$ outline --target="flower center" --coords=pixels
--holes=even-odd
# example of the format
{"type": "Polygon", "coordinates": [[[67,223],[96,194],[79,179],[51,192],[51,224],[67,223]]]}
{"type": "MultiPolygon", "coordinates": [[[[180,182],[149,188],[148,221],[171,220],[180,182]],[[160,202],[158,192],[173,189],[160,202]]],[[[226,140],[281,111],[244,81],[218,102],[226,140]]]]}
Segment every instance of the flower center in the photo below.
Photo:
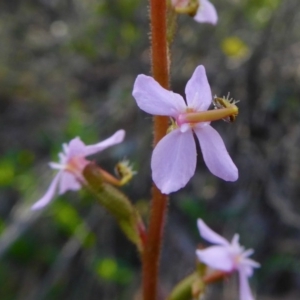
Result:
{"type": "Polygon", "coordinates": [[[70,158],[66,165],[64,166],[64,170],[69,172],[77,176],[81,174],[86,165],[89,163],[84,157],[80,156],[76,157],[77,156],[70,158]]]}

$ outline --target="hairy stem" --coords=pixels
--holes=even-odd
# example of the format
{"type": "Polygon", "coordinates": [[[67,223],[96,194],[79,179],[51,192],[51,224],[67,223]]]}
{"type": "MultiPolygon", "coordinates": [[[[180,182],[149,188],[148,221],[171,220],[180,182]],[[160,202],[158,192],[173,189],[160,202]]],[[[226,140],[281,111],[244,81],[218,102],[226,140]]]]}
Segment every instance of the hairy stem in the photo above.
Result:
{"type": "MultiPolygon", "coordinates": [[[[164,227],[168,204],[168,197],[160,192],[155,185],[153,185],[152,194],[151,211],[147,239],[143,257],[143,300],[153,300],[157,299],[159,261],[162,243],[163,229],[164,227]]],[[[169,62],[167,36],[167,7],[166,0],[150,0],[151,44],[152,74],[156,81],[160,83],[161,86],[167,89],[169,88],[169,62]]],[[[167,132],[168,124],[168,117],[154,116],[154,147],[167,132]]]]}

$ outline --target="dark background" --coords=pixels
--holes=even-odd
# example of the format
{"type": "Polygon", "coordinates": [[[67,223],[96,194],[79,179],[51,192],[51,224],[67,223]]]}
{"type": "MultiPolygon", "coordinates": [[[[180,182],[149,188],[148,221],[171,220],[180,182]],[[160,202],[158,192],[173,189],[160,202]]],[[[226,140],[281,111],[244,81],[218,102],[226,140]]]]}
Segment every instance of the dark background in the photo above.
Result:
{"type": "MultiPolygon", "coordinates": [[[[147,2],[135,0],[8,0],[0,2],[0,280],[0,298],[4,300],[85,299],[132,299],[137,296],[140,283],[140,264],[135,249],[122,235],[112,218],[83,191],[79,193],[69,192],[55,200],[43,211],[32,213],[29,208],[45,192],[54,174],[47,166],[47,162],[56,160],[62,144],[79,135],[86,144],[96,143],[123,127],[127,133],[125,142],[106,150],[94,158],[104,168],[112,172],[115,164],[125,156],[133,162],[138,174],[129,185],[123,188],[146,217],[150,197],[151,117],[138,109],[131,95],[133,83],[138,73],[150,74],[147,2]]],[[[239,169],[240,177],[236,183],[227,183],[210,174],[199,153],[197,172],[186,188],[171,196],[162,261],[161,278],[162,293],[167,294],[175,283],[194,270],[196,246],[201,242],[195,222],[200,216],[216,231],[230,239],[236,231],[241,234],[241,244],[256,250],[253,258],[263,264],[250,282],[258,300],[276,299],[295,300],[300,298],[300,122],[300,3],[294,0],[214,0],[220,19],[217,27],[197,23],[187,16],[179,16],[178,29],[172,48],[172,90],[184,94],[184,86],[198,64],[205,65],[213,93],[222,96],[229,92],[239,103],[240,113],[235,123],[230,124],[220,121],[213,124],[224,139],[228,150],[239,169]]],[[[207,299],[238,299],[236,277],[208,289],[207,299]]]]}

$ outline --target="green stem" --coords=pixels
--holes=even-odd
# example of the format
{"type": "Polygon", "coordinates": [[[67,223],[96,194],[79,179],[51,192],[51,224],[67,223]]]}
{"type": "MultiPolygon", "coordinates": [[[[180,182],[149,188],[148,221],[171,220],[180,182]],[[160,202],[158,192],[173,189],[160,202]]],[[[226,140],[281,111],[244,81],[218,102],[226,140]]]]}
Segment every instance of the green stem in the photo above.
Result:
{"type": "MultiPolygon", "coordinates": [[[[153,300],[157,299],[157,288],[159,264],[163,232],[168,204],[168,197],[160,192],[154,184],[153,186],[152,193],[151,212],[150,216],[149,227],[146,244],[144,249],[143,262],[143,300],[153,300]]],[[[152,74],[156,81],[160,83],[160,85],[167,89],[169,88],[169,61],[167,35],[167,7],[166,0],[150,0],[151,42],[152,74]]],[[[154,147],[159,141],[166,134],[168,126],[168,117],[154,116],[154,147]]]]}

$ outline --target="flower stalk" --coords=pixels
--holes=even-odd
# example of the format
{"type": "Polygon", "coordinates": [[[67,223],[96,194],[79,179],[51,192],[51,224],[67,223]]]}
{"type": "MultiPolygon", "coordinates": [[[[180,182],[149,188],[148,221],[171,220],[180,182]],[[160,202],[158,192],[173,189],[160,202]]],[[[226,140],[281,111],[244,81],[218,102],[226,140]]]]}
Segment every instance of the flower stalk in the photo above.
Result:
{"type": "MultiPolygon", "coordinates": [[[[164,196],[157,187],[153,184],[152,194],[151,209],[148,233],[142,261],[143,265],[143,300],[153,300],[157,299],[157,289],[159,262],[165,218],[167,210],[168,198],[165,194],[164,196]]],[[[150,0],[150,23],[151,45],[151,61],[153,78],[154,77],[160,85],[167,89],[169,88],[169,53],[167,35],[167,5],[166,0],[150,0]]],[[[162,116],[154,116],[154,147],[166,134],[168,127],[168,117],[162,116]]]]}

